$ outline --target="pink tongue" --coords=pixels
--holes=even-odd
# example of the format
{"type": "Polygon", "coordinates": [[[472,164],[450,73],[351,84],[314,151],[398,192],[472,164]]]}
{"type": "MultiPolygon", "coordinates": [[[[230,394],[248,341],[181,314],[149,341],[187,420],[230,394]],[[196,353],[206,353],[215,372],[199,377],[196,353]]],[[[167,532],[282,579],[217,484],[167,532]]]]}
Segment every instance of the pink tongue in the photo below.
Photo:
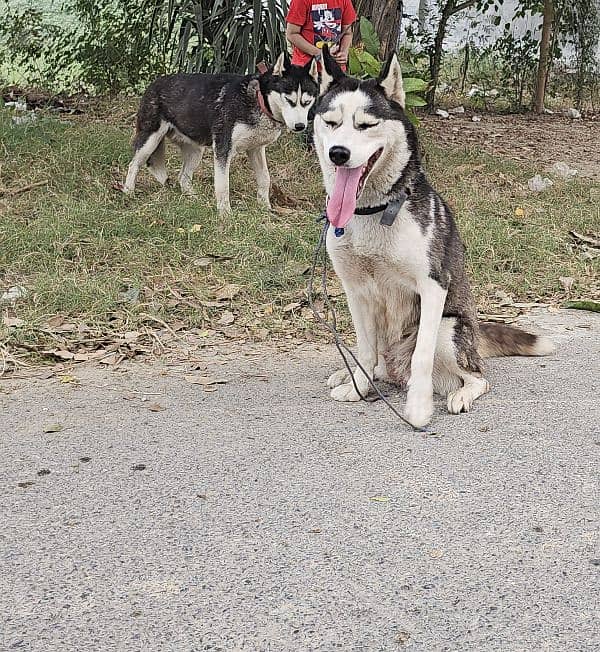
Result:
{"type": "Polygon", "coordinates": [[[335,227],[340,228],[346,225],[353,215],[356,207],[356,198],[359,182],[363,171],[363,167],[349,168],[337,167],[334,188],[327,206],[327,216],[330,223],[335,227]]]}

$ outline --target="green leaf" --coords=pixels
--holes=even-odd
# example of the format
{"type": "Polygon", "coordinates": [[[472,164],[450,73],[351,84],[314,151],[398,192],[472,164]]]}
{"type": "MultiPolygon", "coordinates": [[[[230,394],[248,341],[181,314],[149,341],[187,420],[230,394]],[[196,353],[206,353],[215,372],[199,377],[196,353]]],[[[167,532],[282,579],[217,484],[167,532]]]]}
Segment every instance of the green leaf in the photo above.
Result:
{"type": "Polygon", "coordinates": [[[406,96],[405,103],[407,107],[419,107],[426,106],[427,102],[420,97],[414,94],[407,94],[406,96]]]}
{"type": "Polygon", "coordinates": [[[361,69],[367,74],[371,77],[378,77],[381,71],[382,63],[373,56],[368,52],[363,50],[364,51],[357,50],[356,53],[359,61],[361,65],[361,69]]]}
{"type": "Polygon", "coordinates": [[[406,93],[415,92],[421,92],[426,90],[429,84],[424,80],[417,78],[403,78],[403,87],[406,93]]]}
{"type": "Polygon", "coordinates": [[[360,31],[361,39],[364,44],[366,51],[373,56],[378,56],[380,45],[380,41],[373,25],[368,19],[363,16],[360,19],[360,31]]]}
{"type": "Polygon", "coordinates": [[[600,302],[591,300],[579,300],[577,301],[568,301],[563,304],[565,308],[584,310],[594,312],[600,312],[600,302]]]}
{"type": "Polygon", "coordinates": [[[356,49],[352,46],[349,51],[349,59],[348,61],[349,73],[354,76],[359,76],[362,70],[360,62],[357,56],[356,49]]]}

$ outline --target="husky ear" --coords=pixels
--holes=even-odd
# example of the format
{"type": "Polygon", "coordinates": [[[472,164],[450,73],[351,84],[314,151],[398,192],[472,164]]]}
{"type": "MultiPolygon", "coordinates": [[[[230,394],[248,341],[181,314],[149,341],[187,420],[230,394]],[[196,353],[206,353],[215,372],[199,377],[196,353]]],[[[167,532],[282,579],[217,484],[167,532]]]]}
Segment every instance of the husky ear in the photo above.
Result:
{"type": "Polygon", "coordinates": [[[334,83],[344,78],[345,74],[330,53],[327,44],[322,47],[323,64],[321,73],[320,94],[324,95],[334,83]]]}
{"type": "Polygon", "coordinates": [[[316,59],[312,58],[304,67],[304,68],[312,78],[313,78],[314,82],[318,84],[318,65],[316,59]]]}
{"type": "Polygon", "coordinates": [[[405,90],[404,92],[401,68],[395,52],[388,59],[378,80],[378,84],[383,90],[387,98],[396,102],[403,108],[405,107],[405,90]]]}
{"type": "Polygon", "coordinates": [[[282,52],[279,56],[273,68],[272,74],[275,75],[282,76],[290,66],[290,61],[287,52],[282,52]]]}

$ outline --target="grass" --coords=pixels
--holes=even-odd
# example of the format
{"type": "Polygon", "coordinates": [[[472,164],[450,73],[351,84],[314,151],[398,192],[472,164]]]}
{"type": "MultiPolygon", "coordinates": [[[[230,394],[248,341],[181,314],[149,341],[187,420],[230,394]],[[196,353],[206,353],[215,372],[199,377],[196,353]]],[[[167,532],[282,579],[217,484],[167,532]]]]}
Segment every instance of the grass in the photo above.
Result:
{"type": "MultiPolygon", "coordinates": [[[[3,315],[23,320],[21,327],[1,327],[0,335],[7,344],[34,347],[44,339],[39,327],[56,314],[88,325],[100,333],[130,330],[155,319],[189,328],[212,328],[224,311],[214,303],[214,295],[224,284],[237,284],[242,290],[224,306],[236,314],[236,326],[247,335],[311,330],[303,310],[284,308],[292,302],[302,303],[305,277],[319,229],[313,220],[322,208],[323,199],[318,162],[291,137],[284,138],[270,151],[269,162],[274,182],[298,203],[296,209],[281,214],[264,212],[254,203],[252,177],[243,158],[235,164],[232,179],[233,216],[219,220],[213,207],[211,162],[206,158],[196,178],[197,199],[184,198],[177,188],[162,188],[143,171],[134,196],[125,196],[111,189],[114,181],[122,180],[129,160],[131,131],[121,106],[118,113],[106,105],[100,118],[80,117],[60,120],[47,114],[29,125],[13,126],[8,111],[0,111],[0,290],[19,284],[29,291],[14,307],[2,306],[3,315]],[[45,183],[21,192],[23,186],[45,183]]],[[[474,288],[481,307],[488,310],[499,287],[521,301],[564,299],[558,277],[575,277],[573,296],[588,298],[598,294],[598,269],[571,249],[569,230],[593,234],[600,222],[600,185],[584,181],[558,182],[545,193],[535,194],[526,189],[526,181],[536,170],[534,165],[523,165],[468,150],[440,149],[425,136],[426,164],[433,181],[454,209],[468,250],[474,288]]],[[[172,155],[168,167],[175,172],[179,161],[172,155]]]]}

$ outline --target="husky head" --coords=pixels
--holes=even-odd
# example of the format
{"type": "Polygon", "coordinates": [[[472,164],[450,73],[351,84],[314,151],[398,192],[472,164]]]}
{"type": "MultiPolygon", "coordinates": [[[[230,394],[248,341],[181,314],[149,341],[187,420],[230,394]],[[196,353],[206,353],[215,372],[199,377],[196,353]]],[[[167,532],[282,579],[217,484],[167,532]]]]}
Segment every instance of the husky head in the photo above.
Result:
{"type": "Polygon", "coordinates": [[[405,98],[400,65],[395,54],[389,58],[378,80],[362,81],[346,76],[324,47],[320,97],[316,112],[314,127],[314,139],[329,200],[327,210],[329,220],[335,227],[343,227],[352,217],[357,206],[365,207],[381,205],[409,166],[419,166],[418,149],[414,128],[404,112],[405,98]]]}
{"type": "Polygon", "coordinates": [[[264,94],[273,117],[278,121],[284,123],[290,131],[302,132],[306,127],[308,120],[308,113],[316,101],[318,94],[318,75],[316,61],[312,60],[304,66],[297,66],[290,63],[287,53],[282,53],[277,60],[273,68],[265,76],[264,82],[266,88],[264,94]]]}

